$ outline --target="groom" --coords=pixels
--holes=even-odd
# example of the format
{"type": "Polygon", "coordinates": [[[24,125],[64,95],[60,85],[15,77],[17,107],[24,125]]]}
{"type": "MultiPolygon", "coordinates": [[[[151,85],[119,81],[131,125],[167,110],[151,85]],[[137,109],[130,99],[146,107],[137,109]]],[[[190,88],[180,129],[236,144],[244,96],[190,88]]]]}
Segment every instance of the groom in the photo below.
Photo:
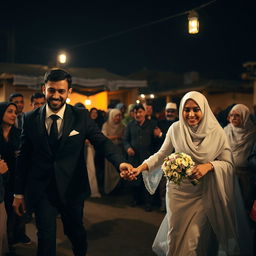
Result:
{"type": "Polygon", "coordinates": [[[129,164],[124,162],[124,160],[110,140],[105,137],[97,127],[93,120],[90,119],[87,110],[76,108],[65,103],[72,90],[71,86],[72,80],[71,75],[65,71],[60,69],[53,69],[45,75],[43,90],[47,101],[46,105],[27,113],[24,118],[23,129],[21,137],[21,147],[17,162],[17,173],[15,187],[15,192],[13,205],[15,210],[18,215],[22,215],[27,209],[33,209],[35,213],[36,224],[38,231],[38,245],[37,256],[56,256],[56,217],[60,212],[65,232],[72,244],[73,250],[75,256],[85,256],[87,250],[86,233],[83,223],[83,214],[84,200],[90,193],[89,183],[84,156],[84,143],[87,138],[94,146],[103,150],[107,159],[117,168],[121,171],[129,170],[133,167],[129,164]]]}

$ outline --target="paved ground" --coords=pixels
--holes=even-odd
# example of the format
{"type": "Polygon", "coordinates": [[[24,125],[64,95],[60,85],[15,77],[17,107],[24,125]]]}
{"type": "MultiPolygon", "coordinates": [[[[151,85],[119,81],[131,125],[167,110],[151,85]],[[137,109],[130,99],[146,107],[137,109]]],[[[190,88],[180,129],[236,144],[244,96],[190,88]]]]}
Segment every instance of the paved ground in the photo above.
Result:
{"type": "MultiPolygon", "coordinates": [[[[118,196],[104,196],[103,198],[95,199],[91,199],[85,202],[85,225],[88,232],[88,241],[89,245],[88,256],[151,256],[156,255],[151,251],[151,246],[159,226],[164,216],[165,215],[155,208],[152,212],[146,212],[141,208],[134,208],[127,206],[129,200],[127,196],[118,196]]],[[[36,255],[36,232],[34,223],[27,224],[27,233],[33,241],[33,244],[29,246],[25,246],[17,245],[16,251],[18,256],[32,256],[36,255]]],[[[63,234],[62,224],[58,218],[57,252],[57,256],[68,256],[72,255],[70,244],[66,237],[63,234]]]]}

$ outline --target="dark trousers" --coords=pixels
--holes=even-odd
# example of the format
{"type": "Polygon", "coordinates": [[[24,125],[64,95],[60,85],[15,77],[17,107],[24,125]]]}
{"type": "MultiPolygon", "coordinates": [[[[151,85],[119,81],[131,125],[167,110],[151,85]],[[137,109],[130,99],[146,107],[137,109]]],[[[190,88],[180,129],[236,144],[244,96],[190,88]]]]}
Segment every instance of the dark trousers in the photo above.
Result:
{"type": "Polygon", "coordinates": [[[37,235],[38,237],[38,245],[37,256],[56,256],[56,218],[58,213],[60,213],[63,224],[64,229],[64,233],[67,235],[71,242],[74,255],[77,256],[85,256],[87,251],[87,238],[85,229],[83,223],[83,214],[84,200],[79,200],[79,202],[73,203],[69,203],[68,205],[64,205],[54,200],[49,200],[49,196],[45,195],[38,203],[35,208],[35,214],[36,224],[38,231],[37,235]]]}
{"type": "Polygon", "coordinates": [[[7,215],[7,228],[8,242],[10,250],[12,250],[12,248],[13,244],[14,244],[24,237],[25,233],[25,222],[24,218],[17,215],[14,211],[12,206],[13,200],[13,192],[7,190],[5,196],[5,204],[7,215]]]}

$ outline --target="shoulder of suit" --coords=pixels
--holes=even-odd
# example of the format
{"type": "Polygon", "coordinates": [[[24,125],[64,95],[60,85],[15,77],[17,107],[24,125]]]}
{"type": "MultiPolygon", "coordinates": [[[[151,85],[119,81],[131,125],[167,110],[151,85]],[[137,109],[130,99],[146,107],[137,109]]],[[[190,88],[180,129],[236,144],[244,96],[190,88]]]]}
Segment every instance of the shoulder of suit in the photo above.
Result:
{"type": "Polygon", "coordinates": [[[73,106],[69,104],[67,104],[67,108],[69,108],[73,110],[74,112],[81,113],[86,113],[84,112],[88,113],[89,112],[88,109],[80,108],[73,106]]]}
{"type": "Polygon", "coordinates": [[[74,107],[74,106],[67,104],[67,109],[68,109],[72,111],[74,115],[84,116],[88,117],[86,116],[89,116],[89,111],[86,109],[74,107]]]}
{"type": "Polygon", "coordinates": [[[38,108],[33,110],[23,113],[25,114],[23,115],[27,118],[38,115],[40,113],[41,109],[42,108],[38,108]]]}

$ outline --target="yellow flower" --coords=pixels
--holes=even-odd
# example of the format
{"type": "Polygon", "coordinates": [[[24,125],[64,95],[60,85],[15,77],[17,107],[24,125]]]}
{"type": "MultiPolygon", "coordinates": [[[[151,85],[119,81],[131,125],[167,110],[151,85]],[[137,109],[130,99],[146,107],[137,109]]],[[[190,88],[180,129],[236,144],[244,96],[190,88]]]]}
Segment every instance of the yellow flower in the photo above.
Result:
{"type": "Polygon", "coordinates": [[[186,159],[182,159],[182,163],[186,168],[188,165],[188,160],[186,159]]]}
{"type": "Polygon", "coordinates": [[[171,164],[171,169],[173,170],[177,169],[178,166],[175,164],[171,164]]]}
{"type": "Polygon", "coordinates": [[[183,160],[182,158],[177,158],[179,159],[176,159],[175,163],[176,161],[176,165],[180,166],[182,164],[183,160]]]}

